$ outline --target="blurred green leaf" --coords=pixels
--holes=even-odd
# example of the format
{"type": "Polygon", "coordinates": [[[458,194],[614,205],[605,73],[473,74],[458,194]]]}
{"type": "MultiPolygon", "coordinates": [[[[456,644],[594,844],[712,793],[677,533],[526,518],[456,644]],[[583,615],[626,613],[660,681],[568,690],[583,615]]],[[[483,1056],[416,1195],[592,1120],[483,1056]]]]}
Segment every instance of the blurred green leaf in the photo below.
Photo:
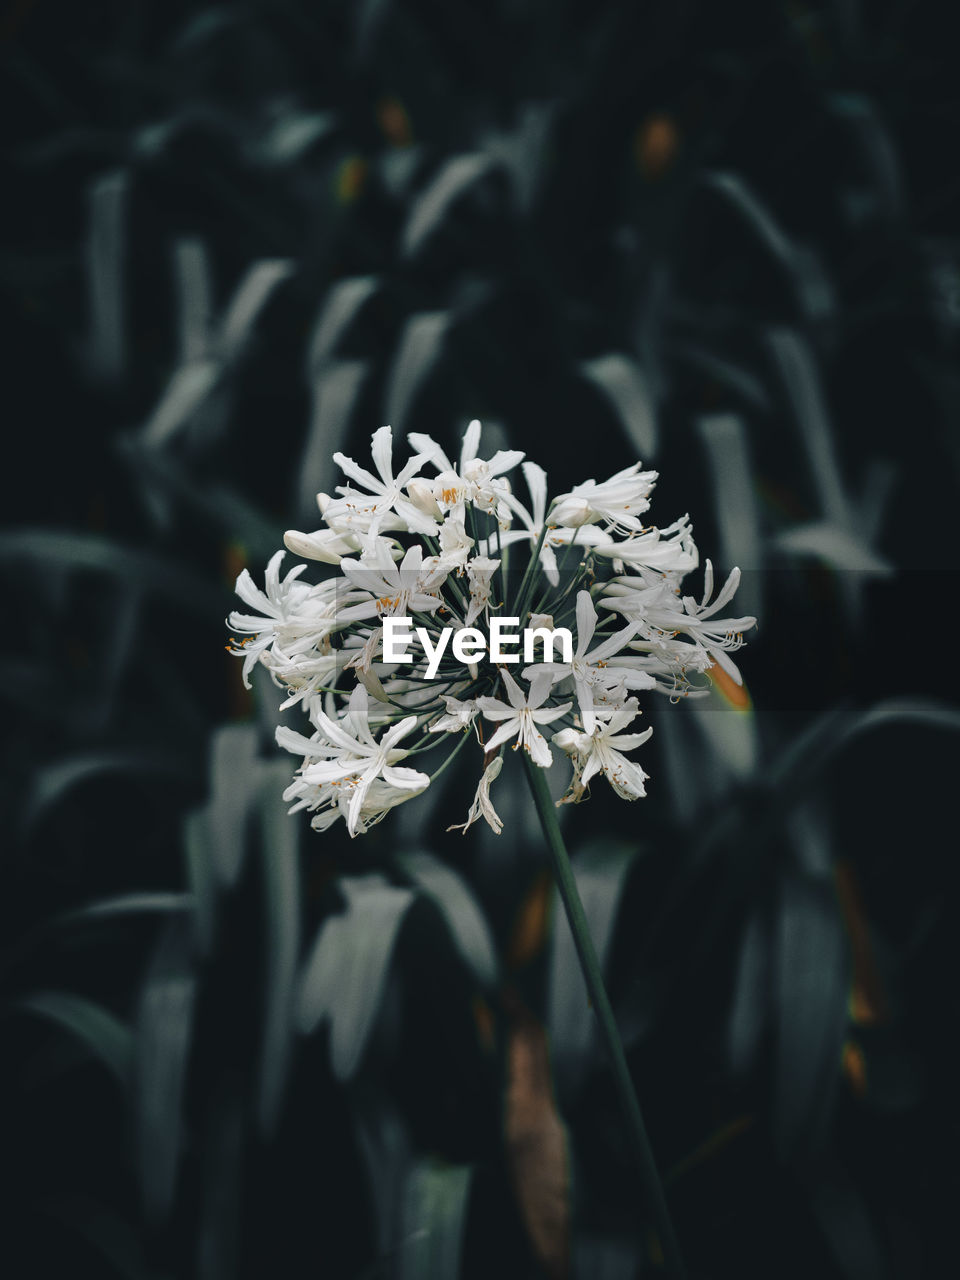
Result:
{"type": "Polygon", "coordinates": [[[382,282],[379,276],[371,274],[340,280],[330,289],[320,306],[309,341],[307,355],[307,370],[312,379],[317,377],[327,361],[336,354],[337,347],[361,312],[368,301],[382,289],[382,282]]]}
{"type": "Polygon", "coordinates": [[[207,358],[194,361],[177,369],[172,375],[165,391],[145,424],[142,434],[143,442],[151,447],[155,447],[166,444],[178,431],[188,423],[196,411],[207,399],[220,380],[221,366],[217,359],[207,358]]]}
{"type": "Polygon", "coordinates": [[[440,361],[450,324],[450,313],[446,311],[433,311],[412,316],[405,324],[389,371],[385,396],[387,420],[398,434],[407,428],[407,420],[419,392],[440,361]]]}
{"type": "Polygon", "coordinates": [[[430,237],[446,220],[454,204],[498,167],[493,157],[482,152],[454,156],[444,163],[415,198],[402,237],[403,252],[408,258],[416,255],[430,237]]]}
{"type": "Polygon", "coordinates": [[[421,1161],[410,1167],[405,1180],[395,1274],[398,1280],[451,1280],[461,1274],[461,1256],[472,1181],[472,1167],[462,1165],[445,1165],[432,1161],[421,1161]]]}
{"type": "Polygon", "coordinates": [[[833,291],[818,258],[812,251],[796,243],[785,233],[772,213],[753,188],[740,174],[714,171],[704,174],[704,184],[723,198],[738,215],[771,257],[781,268],[807,318],[821,320],[834,308],[833,291]]]}
{"type": "Polygon", "coordinates": [[[210,820],[208,810],[202,809],[189,814],[184,818],[183,839],[187,877],[195,907],[194,919],[196,927],[198,950],[205,957],[209,952],[213,942],[216,919],[217,889],[217,878],[214,848],[215,843],[210,832],[210,820]]]}
{"type": "Polygon", "coordinates": [[[731,707],[714,686],[708,697],[691,699],[685,708],[701,730],[713,753],[718,766],[734,778],[745,779],[755,775],[760,759],[756,718],[751,708],[742,709],[731,707]]]}
{"type": "Polygon", "coordinates": [[[769,411],[770,399],[763,382],[748,369],[725,356],[696,343],[682,342],[672,348],[676,357],[714,379],[724,387],[734,392],[750,406],[769,411]]]}
{"type": "Polygon", "coordinates": [[[487,134],[484,139],[484,150],[491,159],[500,162],[510,175],[516,196],[517,205],[524,215],[530,215],[540,191],[556,109],[556,102],[527,102],[518,111],[518,125],[511,130],[487,134]]]}
{"type": "MultiPolygon", "coordinates": [[[[230,541],[242,544],[251,563],[266,563],[282,542],[283,529],[230,488],[197,481],[183,464],[131,437],[122,437],[118,442],[119,450],[135,472],[150,505],[164,513],[160,524],[169,519],[167,499],[178,498],[204,525],[226,535],[230,541]]],[[[211,621],[214,614],[221,622],[227,609],[235,607],[236,599],[218,585],[204,587],[205,615],[211,621]]]]}
{"type": "Polygon", "coordinates": [[[192,1037],[197,982],[193,967],[193,931],[190,920],[173,918],[163,930],[142,987],[137,1018],[135,1073],[135,1133],[138,1175],[147,1219],[156,1222],[166,1217],[173,1203],[183,1138],[183,1095],[192,1037]]]}
{"type": "Polygon", "coordinates": [[[903,211],[903,177],[897,152],[891,134],[882,122],[875,103],[865,94],[843,92],[828,95],[827,105],[839,122],[847,128],[855,141],[859,152],[872,176],[870,191],[885,217],[891,219],[895,218],[903,211]]]}
{"type": "Polygon", "coordinates": [[[776,1030],[773,1131],[777,1151],[783,1160],[804,1162],[822,1146],[839,1081],[842,1050],[848,1023],[847,1006],[851,972],[845,931],[831,884],[787,873],[781,881],[774,944],[774,979],[776,1030]]]}
{"type": "Polygon", "coordinates": [[[798,805],[791,816],[789,835],[797,867],[809,878],[833,882],[835,860],[829,828],[822,805],[813,800],[798,805]]]}
{"type": "Polygon", "coordinates": [[[117,896],[113,898],[95,901],[48,917],[24,932],[0,953],[0,972],[14,968],[33,952],[50,945],[50,936],[90,923],[96,925],[133,916],[188,912],[193,906],[193,899],[187,894],[156,892],[143,892],[117,896]]]}
{"type": "Polygon", "coordinates": [[[212,841],[215,867],[222,882],[228,886],[235,883],[243,863],[246,849],[247,821],[258,792],[261,764],[257,758],[258,745],[256,728],[245,724],[232,724],[221,727],[212,737],[209,750],[210,798],[208,804],[208,828],[212,841]]]}
{"type": "Polygon", "coordinates": [[[498,979],[498,964],[493,941],[488,924],[466,881],[450,867],[429,853],[420,851],[395,855],[395,861],[404,872],[438,907],[448,926],[455,945],[481,986],[492,987],[498,979]]]}
{"type": "Polygon", "coordinates": [[[574,1234],[572,1276],[588,1280],[634,1280],[642,1273],[644,1255],[638,1239],[611,1233],[581,1232],[574,1234]]]}
{"type": "Polygon", "coordinates": [[[126,268],[129,176],[125,170],[118,170],[101,176],[94,181],[89,190],[89,214],[86,260],[90,307],[89,365],[101,378],[118,379],[124,371],[126,338],[126,268]]]}
{"type": "Polygon", "coordinates": [[[807,341],[792,329],[779,328],[769,331],[768,340],[805,447],[813,480],[826,521],[841,528],[851,529],[851,513],[841,474],[834,434],[815,359],[807,341]]]}
{"type": "Polygon", "coordinates": [[[133,1038],[130,1028],[103,1007],[84,997],[68,992],[48,990],[31,993],[17,1001],[17,1007],[48,1019],[67,1030],[86,1046],[113,1074],[123,1086],[128,1085],[133,1054],[133,1038]]]}
{"type": "Polygon", "coordinates": [[[326,1020],[331,1028],[331,1065],[337,1080],[350,1080],[360,1065],[383,998],[397,937],[404,919],[416,896],[413,890],[391,886],[382,876],[344,877],[338,882],[347,900],[347,911],[324,921],[302,971],[297,1002],[297,1020],[300,1031],[308,1035],[326,1020]]]}
{"type": "MultiPolygon", "coordinates": [[[[721,744],[723,729],[709,737],[695,716],[689,713],[691,702],[683,703],[679,709],[659,700],[649,709],[665,766],[656,782],[670,793],[672,819],[681,827],[695,825],[709,803],[730,792],[731,770],[718,748],[721,744]]],[[[710,697],[719,699],[715,693],[710,697]]],[[[719,715],[727,714],[718,710],[719,715]]]]}
{"type": "Polygon", "coordinates": [[[413,1164],[409,1135],[400,1112],[384,1089],[358,1083],[353,1088],[353,1112],[357,1143],[366,1169],[373,1201],[379,1253],[383,1259],[395,1249],[407,1171],[413,1164]]]}
{"type": "Polygon", "coordinates": [[[106,538],[88,534],[22,528],[0,533],[0,564],[32,565],[38,570],[49,574],[58,570],[102,572],[116,577],[132,588],[147,590],[169,598],[176,606],[207,621],[222,615],[222,596],[180,562],[165,558],[153,552],[122,546],[106,538]]]}
{"type": "Polygon", "coordinates": [[[599,390],[612,407],[622,427],[626,439],[640,460],[647,461],[655,457],[657,451],[658,435],[655,406],[642,371],[638,363],[625,354],[614,352],[582,363],[580,368],[585,378],[599,390]]]}
{"type": "Polygon", "coordinates": [[[246,1126],[244,1098],[236,1077],[236,1064],[227,1063],[225,1078],[220,1080],[204,1112],[202,1140],[202,1181],[199,1229],[197,1233],[197,1280],[232,1280],[237,1276],[241,1247],[241,1199],[243,1184],[246,1126]]]}
{"type": "Polygon", "coordinates": [[[774,258],[788,270],[792,269],[795,249],[792,242],[782,229],[773,215],[746,180],[739,174],[723,171],[712,171],[704,174],[704,184],[722,197],[737,213],[774,258]]]}
{"type": "Polygon", "coordinates": [[[232,361],[238,357],[251,335],[255,322],[277,287],[293,275],[295,271],[295,264],[286,259],[271,259],[257,262],[248,268],[236,289],[224,313],[217,337],[217,350],[222,360],[232,361]]]}
{"type": "Polygon", "coordinates": [[[766,910],[760,906],[752,912],[741,935],[734,978],[731,1008],[726,1029],[727,1056],[731,1071],[737,1077],[743,1077],[754,1067],[762,1035],[769,1019],[772,999],[770,930],[766,910]]]}
{"type": "Polygon", "coordinates": [[[260,140],[255,149],[258,157],[262,162],[277,166],[296,163],[318,142],[336,132],[338,125],[337,114],[330,112],[287,111],[283,113],[266,136],[260,140]]]}
{"type": "Polygon", "coordinates": [[[914,698],[891,698],[862,711],[832,709],[819,718],[790,743],[771,768],[770,779],[775,788],[790,786],[794,792],[805,790],[833,760],[863,734],[881,728],[897,725],[911,725],[960,733],[960,710],[932,699],[914,698]]]}
{"type": "Polygon", "coordinates": [[[196,775],[190,761],[163,749],[131,747],[123,749],[92,751],[39,768],[34,772],[31,788],[26,800],[23,819],[25,828],[33,827],[50,809],[55,808],[73,789],[94,778],[113,775],[139,775],[192,783],[196,775]]]}
{"type": "Polygon", "coordinates": [[[119,1275],[131,1280],[165,1280],[162,1276],[148,1266],[135,1228],[111,1207],[84,1195],[63,1195],[46,1199],[37,1206],[56,1221],[74,1231],[98,1252],[110,1267],[109,1276],[119,1275]]]}
{"type": "Polygon", "coordinates": [[[850,1174],[833,1151],[829,1151],[806,1181],[810,1204],[821,1231],[845,1280],[884,1280],[890,1273],[882,1246],[864,1200],[850,1174]]]}
{"type": "Polygon", "coordinates": [[[763,552],[759,513],[753,478],[753,468],[747,431],[744,422],[737,414],[706,414],[698,420],[697,426],[706,450],[713,486],[714,508],[719,538],[719,553],[714,559],[726,568],[740,567],[745,573],[737,592],[737,610],[740,615],[762,616],[761,574],[763,552]]]}
{"type": "Polygon", "coordinates": [[[829,567],[840,572],[865,572],[877,575],[890,576],[894,570],[889,561],[872,551],[864,542],[844,528],[827,522],[817,522],[789,529],[777,535],[773,544],[780,550],[796,555],[807,555],[817,557],[829,567]]]}
{"type": "Polygon", "coordinates": [[[336,465],[333,461],[333,453],[344,450],[359,398],[367,382],[370,368],[369,362],[361,360],[330,360],[312,379],[312,411],[297,476],[297,511],[299,517],[310,531],[320,522],[316,499],[317,492],[333,489],[336,465]]]}
{"type": "Polygon", "coordinates": [[[148,891],[121,895],[111,898],[94,901],[78,908],[72,909],[53,918],[50,924],[58,927],[119,918],[131,915],[176,913],[190,910],[194,904],[191,895],[180,893],[156,891],[148,891]]]}
{"type": "MultiPolygon", "coordinates": [[[[142,443],[153,448],[164,445],[189,423],[196,411],[207,399],[220,380],[225,368],[242,354],[258,316],[277,287],[294,272],[293,264],[285,260],[264,260],[249,267],[228,304],[219,323],[214,325],[209,356],[184,365],[174,371],[165,391],[142,429],[142,443]]],[[[196,275],[195,259],[189,261],[196,275]]],[[[200,286],[195,284],[194,293],[200,293],[200,286]]]]}
{"type": "Polygon", "coordinates": [[[178,328],[180,362],[183,369],[199,366],[210,354],[210,329],[212,309],[212,290],[208,252],[203,241],[196,237],[184,237],[177,240],[173,249],[174,273],[178,307],[178,328]]]}
{"type": "MultiPolygon", "coordinates": [[[[567,1104],[573,1101],[585,1074],[596,1039],[596,1029],[572,934],[564,911],[554,906],[547,1019],[554,1075],[560,1099],[567,1104]]],[[[578,888],[601,967],[605,965],[610,951],[619,904],[629,871],[637,854],[637,846],[599,840],[576,852],[572,862],[578,888]]]]}
{"type": "Polygon", "coordinates": [[[265,979],[266,997],[260,1082],[259,1119],[262,1130],[269,1138],[277,1123],[290,1062],[294,1021],[295,989],[300,941],[300,919],[299,824],[288,813],[282,794],[289,779],[289,766],[285,760],[275,760],[263,765],[259,813],[261,838],[260,844],[264,889],[266,968],[265,979]]]}

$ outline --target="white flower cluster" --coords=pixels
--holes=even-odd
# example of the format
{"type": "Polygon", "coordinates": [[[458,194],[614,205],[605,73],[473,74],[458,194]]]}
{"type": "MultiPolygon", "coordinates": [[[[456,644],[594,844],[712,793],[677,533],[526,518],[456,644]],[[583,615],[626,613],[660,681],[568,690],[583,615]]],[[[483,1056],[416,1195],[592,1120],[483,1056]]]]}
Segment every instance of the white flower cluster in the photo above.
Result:
{"type": "Polygon", "coordinates": [[[236,590],[252,613],[231,613],[232,651],[242,656],[245,684],[259,661],[286,695],[281,708],[298,705],[313,727],[310,737],[281,726],[277,742],[302,760],[284,798],[313,813],[313,827],[323,831],[342,816],[351,836],[364,833],[395,806],[421,793],[469,740],[479,742],[480,785],[463,830],[482,816],[497,833],[502,827],[489,795],[507,745],[527,751],[538,767],[550,768],[554,756],[543,730],[572,763],[573,776],[564,801],[579,802],[599,772],[625,800],[643,796],[646,773],[628,755],[652,734],[628,730],[640,713],[637,692],[656,689],[674,698],[702,691],[690,679],[717,664],[738,684],[741,678],[731,657],[755,618],[718,616],[734,595],[740,576],[735,569],[713,599],[713,569],[707,560],[702,601],[681,593],[682,578],[699,563],[687,516],[662,530],[642,522],[658,474],[634,465],[601,482],[589,480],[549,501],[546,472],[515,450],[479,457],[481,425],[474,420],[466,431],[457,465],[428,435],[410,434],[413,456],[394,472],[392,429],[384,426],[372,435],[373,473],[340,453],[333,456],[347,478],[335,496],[317,495],[324,528],[284,535],[291,553],[338,568],[338,573],[315,583],[303,582],[304,562],[281,578],[282,549],[270,560],[262,592],[244,569],[236,590]],[[577,637],[567,661],[546,660],[507,670],[519,657],[456,662],[449,652],[430,666],[426,654],[403,664],[384,662],[383,618],[409,618],[423,635],[489,629],[491,618],[515,617],[531,628],[574,625],[577,637]],[[518,499],[507,477],[520,463],[530,506],[518,499]],[[409,765],[442,756],[432,773],[409,765]]]}

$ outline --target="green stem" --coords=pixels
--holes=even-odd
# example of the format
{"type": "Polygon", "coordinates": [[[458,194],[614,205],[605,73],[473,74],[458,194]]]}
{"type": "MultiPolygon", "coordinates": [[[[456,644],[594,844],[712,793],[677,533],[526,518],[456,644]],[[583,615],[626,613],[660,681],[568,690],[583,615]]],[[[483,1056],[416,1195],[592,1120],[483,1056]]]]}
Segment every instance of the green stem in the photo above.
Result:
{"type": "Polygon", "coordinates": [[[650,1213],[657,1232],[668,1272],[681,1280],[685,1273],[661,1183],[610,1002],[605,990],[599,962],[557,818],[556,809],[548,788],[544,771],[524,755],[528,780],[552,859],[557,884],[578,953],[582,972],[612,1067],[615,1085],[625,1116],[650,1213]]]}
{"type": "MultiPolygon", "coordinates": [[[[470,736],[474,736],[472,730],[468,729],[461,733],[461,739],[437,770],[431,777],[431,785],[437,779],[457,756],[470,736]]],[[[439,746],[439,742],[432,745],[439,746]]]]}
{"type": "Polygon", "coordinates": [[[537,569],[539,565],[539,556],[548,531],[548,525],[544,522],[532,551],[519,586],[514,615],[520,618],[520,625],[523,625],[524,611],[527,605],[529,592],[535,579],[537,569]]]}

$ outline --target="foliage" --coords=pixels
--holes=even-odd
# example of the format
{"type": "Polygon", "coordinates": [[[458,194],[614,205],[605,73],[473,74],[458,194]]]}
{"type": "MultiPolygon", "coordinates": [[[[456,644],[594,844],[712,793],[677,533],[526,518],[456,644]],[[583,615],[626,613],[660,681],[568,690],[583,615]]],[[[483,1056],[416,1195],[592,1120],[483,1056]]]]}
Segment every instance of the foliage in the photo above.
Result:
{"type": "Polygon", "coordinates": [[[949,161],[957,105],[949,43],[935,5],[672,5],[254,0],[208,6],[11,6],[3,19],[6,240],[0,278],[8,318],[5,528],[0,553],[8,611],[0,668],[5,720],[2,942],[4,1251],[21,1253],[25,1278],[83,1265],[93,1274],[147,1277],[637,1274],[655,1254],[566,932],[554,918],[541,836],[523,794],[497,794],[505,835],[441,836],[473,791],[449,769],[435,798],[356,842],[304,835],[279,804],[269,699],[247,697],[222,645],[233,580],[245,564],[258,576],[286,526],[309,524],[314,493],[331,485],[333,451],[360,452],[382,422],[452,444],[470,417],[542,458],[559,490],[588,474],[607,475],[638,458],[663,470],[658,502],[673,509],[672,480],[704,541],[744,570],[741,606],[761,619],[743,694],[719,680],[709,704],[655,720],[651,793],[635,806],[601,799],[567,817],[566,832],[691,1272],[705,1276],[892,1277],[937,1273],[952,1207],[936,1156],[952,1126],[954,924],[941,831],[950,831],[957,706],[952,664],[926,617],[951,596],[960,246],[949,161]]]}

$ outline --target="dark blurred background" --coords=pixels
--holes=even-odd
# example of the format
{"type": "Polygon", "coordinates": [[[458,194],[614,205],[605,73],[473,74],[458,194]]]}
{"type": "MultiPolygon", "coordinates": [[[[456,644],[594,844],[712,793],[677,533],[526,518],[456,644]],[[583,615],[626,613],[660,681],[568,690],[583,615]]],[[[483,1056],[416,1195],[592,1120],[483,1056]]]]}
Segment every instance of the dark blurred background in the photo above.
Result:
{"type": "Polygon", "coordinates": [[[232,4],[10,0],[0,10],[3,370],[2,892],[0,896],[0,1268],[14,1280],[73,1274],[153,1280],[283,1277],[624,1277],[657,1274],[657,1252],[522,775],[497,783],[504,835],[443,833],[467,811],[476,776],[466,768],[356,842],[287,817],[279,795],[292,767],[273,750],[273,690],[245,691],[224,646],[234,578],[245,564],[258,580],[285,527],[316,527],[315,493],[336,483],[331,453],[365,454],[374,428],[427,431],[450,447],[471,417],[548,468],[553,491],[641,460],[661,471],[652,517],[663,525],[689,510],[703,556],[745,569],[740,599],[761,621],[742,657],[745,691],[722,682],[704,703],[650,706],[649,798],[625,805],[603,787],[565,820],[570,846],[691,1276],[886,1280],[945,1275],[955,1235],[957,1108],[956,663],[947,650],[955,592],[960,320],[957,60],[948,4],[575,2],[567,0],[248,0],[232,4]]]}

